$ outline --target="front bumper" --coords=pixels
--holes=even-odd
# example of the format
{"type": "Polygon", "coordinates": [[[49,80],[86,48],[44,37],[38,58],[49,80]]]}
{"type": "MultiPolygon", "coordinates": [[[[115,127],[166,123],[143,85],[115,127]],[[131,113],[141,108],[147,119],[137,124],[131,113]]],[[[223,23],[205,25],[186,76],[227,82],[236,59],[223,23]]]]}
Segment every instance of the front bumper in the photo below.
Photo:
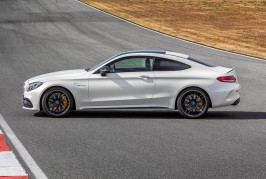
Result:
{"type": "Polygon", "coordinates": [[[23,108],[33,108],[33,106],[30,100],[26,98],[23,98],[23,108]]]}
{"type": "Polygon", "coordinates": [[[43,90],[42,86],[34,90],[28,92],[27,90],[28,86],[27,87],[28,83],[26,82],[25,82],[23,98],[23,109],[33,110],[38,111],[40,110],[40,98],[43,90]]]}

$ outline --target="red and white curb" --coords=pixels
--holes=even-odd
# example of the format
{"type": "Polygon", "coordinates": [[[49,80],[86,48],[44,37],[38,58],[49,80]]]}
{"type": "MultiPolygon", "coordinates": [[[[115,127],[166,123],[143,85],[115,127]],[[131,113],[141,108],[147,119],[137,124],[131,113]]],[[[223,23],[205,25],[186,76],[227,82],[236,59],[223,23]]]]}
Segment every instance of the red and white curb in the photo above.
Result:
{"type": "Polygon", "coordinates": [[[29,178],[25,171],[22,167],[21,165],[14,154],[11,150],[6,141],[5,142],[5,137],[1,130],[0,131],[0,179],[29,179],[29,178]]]}

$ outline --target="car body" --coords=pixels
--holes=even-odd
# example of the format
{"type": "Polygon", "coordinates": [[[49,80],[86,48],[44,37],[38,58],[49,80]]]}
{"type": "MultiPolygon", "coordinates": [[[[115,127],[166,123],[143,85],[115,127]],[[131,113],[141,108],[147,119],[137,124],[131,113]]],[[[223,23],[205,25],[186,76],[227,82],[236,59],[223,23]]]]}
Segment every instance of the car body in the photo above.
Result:
{"type": "MultiPolygon", "coordinates": [[[[207,108],[213,108],[237,104],[240,99],[240,85],[237,80],[234,69],[217,66],[211,64],[191,57],[187,55],[179,53],[164,51],[129,51],[114,56],[104,61],[90,69],[82,69],[62,71],[45,74],[28,79],[25,83],[24,88],[24,95],[23,108],[25,109],[41,111],[46,103],[42,101],[45,94],[50,88],[61,88],[67,91],[71,98],[72,110],[99,109],[155,109],[178,110],[177,101],[182,91],[191,88],[199,89],[205,95],[207,108]]],[[[61,117],[61,115],[56,115],[50,114],[50,116],[57,117],[61,117]]],[[[198,103],[196,98],[193,104],[198,103]]],[[[193,116],[186,116],[182,116],[193,118],[193,116]]],[[[65,108],[62,104],[60,108],[65,108]]],[[[192,94],[187,100],[192,97],[192,94]]],[[[59,101],[62,98],[58,97],[59,101]]],[[[195,117],[202,117],[197,115],[195,117]]]]}

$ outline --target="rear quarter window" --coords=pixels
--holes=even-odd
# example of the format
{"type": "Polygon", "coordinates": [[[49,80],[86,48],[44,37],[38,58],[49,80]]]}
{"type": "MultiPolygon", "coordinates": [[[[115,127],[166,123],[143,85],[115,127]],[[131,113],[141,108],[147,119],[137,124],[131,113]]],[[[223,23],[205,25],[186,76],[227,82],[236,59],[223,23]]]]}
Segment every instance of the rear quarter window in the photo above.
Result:
{"type": "Polygon", "coordinates": [[[190,66],[186,64],[176,61],[167,59],[160,58],[156,58],[154,62],[153,69],[155,71],[177,71],[184,70],[190,68],[190,66]]]}

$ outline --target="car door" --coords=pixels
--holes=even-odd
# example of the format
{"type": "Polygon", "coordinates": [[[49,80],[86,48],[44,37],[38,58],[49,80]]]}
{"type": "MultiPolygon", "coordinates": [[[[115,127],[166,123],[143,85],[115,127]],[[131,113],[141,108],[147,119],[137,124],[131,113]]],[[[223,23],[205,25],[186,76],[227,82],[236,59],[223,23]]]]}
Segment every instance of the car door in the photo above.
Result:
{"type": "Polygon", "coordinates": [[[162,58],[156,57],[154,61],[153,69],[154,73],[154,78],[156,85],[153,96],[153,103],[158,105],[160,107],[169,108],[173,108],[173,104],[175,104],[175,103],[177,92],[179,92],[181,88],[183,88],[185,83],[190,79],[185,78],[190,72],[190,66],[179,61],[171,59],[162,58]]]}
{"type": "Polygon", "coordinates": [[[105,65],[109,67],[110,71],[106,76],[102,76],[99,72],[99,70],[90,76],[89,83],[89,91],[90,107],[109,108],[123,108],[140,107],[144,107],[151,102],[154,88],[155,86],[154,75],[152,69],[154,57],[138,56],[131,56],[118,59],[105,65]]]}

